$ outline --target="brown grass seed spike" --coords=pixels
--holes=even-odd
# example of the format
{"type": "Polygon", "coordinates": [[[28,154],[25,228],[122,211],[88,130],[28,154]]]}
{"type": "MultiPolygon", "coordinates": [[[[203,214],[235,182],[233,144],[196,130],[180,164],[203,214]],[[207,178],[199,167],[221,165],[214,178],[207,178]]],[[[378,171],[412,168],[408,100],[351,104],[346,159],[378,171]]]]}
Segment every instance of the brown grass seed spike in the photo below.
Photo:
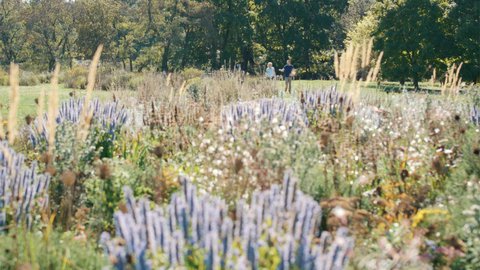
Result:
{"type": "MultiPolygon", "coordinates": [[[[60,68],[60,64],[57,63],[51,80],[51,90],[49,94],[48,109],[48,124],[47,122],[48,130],[48,153],[53,154],[55,147],[56,120],[58,113],[59,103],[58,84],[58,80],[60,68]]],[[[39,108],[41,101],[41,96],[39,102],[39,108]]],[[[40,107],[39,110],[40,112],[40,107]]]]}
{"type": "Polygon", "coordinates": [[[97,68],[103,48],[103,45],[99,45],[95,53],[90,66],[88,76],[88,80],[85,97],[84,104],[81,115],[80,120],[80,127],[77,134],[77,138],[81,140],[85,140],[88,133],[88,131],[93,114],[93,112],[89,105],[92,97],[93,89],[94,91],[97,69],[97,68]]]}
{"type": "Polygon", "coordinates": [[[10,105],[7,125],[8,135],[8,140],[10,144],[14,143],[17,133],[17,114],[19,102],[19,67],[16,63],[11,63],[10,68],[10,105]]]}

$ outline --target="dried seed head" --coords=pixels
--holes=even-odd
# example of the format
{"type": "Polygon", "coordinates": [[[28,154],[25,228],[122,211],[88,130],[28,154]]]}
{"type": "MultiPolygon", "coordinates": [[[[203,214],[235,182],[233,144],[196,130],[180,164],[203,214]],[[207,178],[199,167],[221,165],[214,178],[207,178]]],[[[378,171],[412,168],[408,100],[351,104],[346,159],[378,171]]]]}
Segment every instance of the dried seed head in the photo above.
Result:
{"type": "Polygon", "coordinates": [[[347,117],[346,122],[347,127],[351,128],[352,127],[355,120],[355,117],[352,115],[351,115],[347,117]]]}
{"type": "Polygon", "coordinates": [[[50,165],[48,165],[45,170],[45,172],[51,175],[51,176],[55,176],[55,175],[57,171],[55,167],[50,165]]]}
{"type": "Polygon", "coordinates": [[[437,156],[433,159],[432,164],[432,168],[439,174],[443,174],[445,169],[443,164],[442,163],[442,162],[438,156],[437,156]]]}
{"type": "Polygon", "coordinates": [[[330,135],[332,135],[328,132],[322,132],[320,136],[320,144],[325,147],[326,146],[328,146],[330,142],[330,135]]]}
{"type": "Polygon", "coordinates": [[[41,155],[40,160],[41,162],[47,164],[51,164],[53,160],[53,158],[51,154],[45,152],[41,155]]]}
{"type": "Polygon", "coordinates": [[[67,186],[72,186],[74,185],[76,180],[76,176],[75,173],[69,170],[63,173],[61,177],[61,181],[67,186]]]}
{"type": "Polygon", "coordinates": [[[126,204],[122,202],[123,203],[120,203],[118,207],[119,207],[119,210],[123,213],[127,213],[128,211],[126,204]]]}
{"type": "Polygon", "coordinates": [[[235,159],[234,166],[235,173],[237,174],[242,170],[244,166],[243,162],[240,158],[236,158],[238,159],[235,159]]]}
{"type": "Polygon", "coordinates": [[[152,152],[154,153],[154,155],[161,159],[164,155],[165,151],[163,147],[164,146],[159,145],[155,147],[152,152]]]}
{"type": "Polygon", "coordinates": [[[33,122],[33,118],[29,115],[28,114],[25,118],[25,121],[27,125],[29,125],[33,122]]]}
{"type": "Polygon", "coordinates": [[[98,173],[100,178],[104,180],[106,180],[110,178],[111,176],[111,172],[110,167],[106,164],[101,164],[98,169],[98,173]]]}

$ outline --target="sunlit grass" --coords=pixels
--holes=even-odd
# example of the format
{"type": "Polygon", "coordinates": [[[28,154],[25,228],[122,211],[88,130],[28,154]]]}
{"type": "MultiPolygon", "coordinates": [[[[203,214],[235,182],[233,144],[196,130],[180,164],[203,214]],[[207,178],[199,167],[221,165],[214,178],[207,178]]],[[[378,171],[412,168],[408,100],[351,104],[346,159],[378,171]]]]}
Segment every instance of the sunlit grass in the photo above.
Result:
{"type": "MultiPolygon", "coordinates": [[[[20,119],[24,119],[28,115],[34,116],[36,113],[36,104],[35,99],[37,99],[40,95],[41,90],[45,90],[46,95],[46,104],[45,108],[49,107],[48,106],[48,93],[51,87],[49,84],[41,84],[43,85],[31,86],[20,86],[20,99],[17,118],[20,119]]],[[[0,95],[1,113],[4,118],[8,113],[8,104],[10,104],[9,97],[9,86],[0,86],[0,95]]],[[[81,97],[85,95],[85,90],[78,90],[65,88],[62,84],[59,89],[59,95],[60,101],[70,98],[69,97],[72,92],[76,97],[81,97]]],[[[109,100],[112,96],[112,92],[102,91],[98,90],[93,92],[94,98],[98,98],[101,100],[109,100]]]]}

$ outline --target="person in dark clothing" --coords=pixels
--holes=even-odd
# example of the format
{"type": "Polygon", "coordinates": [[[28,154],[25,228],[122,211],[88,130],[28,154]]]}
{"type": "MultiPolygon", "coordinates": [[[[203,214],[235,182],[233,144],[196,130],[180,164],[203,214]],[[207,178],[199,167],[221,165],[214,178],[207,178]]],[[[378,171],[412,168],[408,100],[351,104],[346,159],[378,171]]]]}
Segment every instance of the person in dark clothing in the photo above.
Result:
{"type": "Polygon", "coordinates": [[[288,59],[286,64],[283,69],[279,70],[283,72],[284,72],[285,88],[285,92],[291,93],[291,89],[292,79],[295,74],[294,73],[294,67],[291,63],[291,61],[292,60],[288,59]]]}

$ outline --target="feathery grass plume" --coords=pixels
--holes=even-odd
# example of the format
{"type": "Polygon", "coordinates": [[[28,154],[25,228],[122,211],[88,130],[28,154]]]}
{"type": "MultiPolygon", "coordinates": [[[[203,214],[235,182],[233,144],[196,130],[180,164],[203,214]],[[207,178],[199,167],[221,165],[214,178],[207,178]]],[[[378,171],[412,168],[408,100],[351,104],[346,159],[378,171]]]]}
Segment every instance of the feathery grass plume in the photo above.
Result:
{"type": "Polygon", "coordinates": [[[368,62],[367,57],[367,49],[368,49],[367,47],[366,40],[363,40],[362,45],[362,62],[361,67],[362,69],[366,67],[368,62]]]}
{"type": "MultiPolygon", "coordinates": [[[[382,51],[377,58],[376,65],[372,68],[370,64],[372,54],[373,42],[373,38],[367,43],[365,40],[360,46],[353,43],[348,44],[347,49],[342,54],[339,60],[338,71],[336,69],[337,76],[340,81],[340,91],[343,92],[347,83],[349,83],[349,90],[351,93],[353,102],[356,104],[360,97],[360,91],[362,87],[366,87],[371,81],[375,81],[379,73],[383,55],[382,51]],[[358,76],[360,71],[364,74],[362,76],[358,76]]],[[[337,52],[334,59],[338,58],[337,52]]]]}
{"type": "Polygon", "coordinates": [[[463,64],[462,62],[458,67],[454,64],[448,68],[448,69],[445,75],[445,80],[443,84],[442,85],[441,91],[442,95],[456,95],[459,93],[462,79],[459,77],[461,68],[462,68],[463,64]]]}
{"type": "Polygon", "coordinates": [[[186,81],[184,81],[181,86],[179,92],[179,97],[182,97],[184,95],[186,88],[186,81]]]}
{"type": "Polygon", "coordinates": [[[366,68],[369,64],[371,59],[371,54],[373,50],[373,44],[374,40],[372,37],[369,41],[367,50],[366,51],[367,55],[366,56],[366,61],[365,66],[366,68]]]}
{"type": "MultiPolygon", "coordinates": [[[[58,79],[60,68],[60,64],[57,63],[51,81],[51,90],[49,95],[48,118],[47,127],[48,125],[48,139],[47,137],[48,145],[48,151],[51,155],[55,149],[55,142],[56,124],[57,126],[56,120],[58,112],[59,103],[58,86],[58,79]]],[[[36,122],[40,124],[40,121],[36,122]]],[[[39,103],[39,107],[41,106],[39,103]]]]}
{"type": "Polygon", "coordinates": [[[349,257],[353,247],[353,239],[349,236],[346,228],[338,229],[335,238],[327,232],[320,231],[322,207],[310,197],[299,190],[295,179],[288,172],[284,178],[283,186],[272,186],[269,190],[255,192],[250,203],[241,200],[236,203],[235,220],[229,216],[227,205],[222,199],[209,195],[202,195],[197,192],[196,187],[187,179],[181,176],[182,190],[172,196],[170,203],[165,207],[155,206],[152,210],[150,201],[145,199],[135,200],[131,188],[125,187],[125,206],[122,211],[116,211],[114,219],[117,239],[112,239],[108,233],[102,233],[101,243],[107,254],[114,258],[113,262],[115,269],[126,269],[130,266],[145,270],[162,268],[171,269],[184,268],[188,259],[197,256],[198,262],[203,264],[206,269],[261,269],[262,250],[270,250],[276,257],[276,266],[271,269],[344,269],[348,263],[349,257]],[[154,256],[165,255],[166,261],[157,266],[146,254],[151,252],[154,256]]]}
{"type": "Polygon", "coordinates": [[[381,62],[383,58],[384,53],[385,52],[381,51],[378,57],[374,68],[373,75],[371,81],[373,81],[373,82],[377,80],[379,72],[380,72],[381,64],[381,62]]]}
{"type": "Polygon", "coordinates": [[[19,102],[19,67],[16,63],[11,63],[10,68],[10,105],[8,119],[7,127],[8,131],[8,140],[10,144],[14,143],[17,133],[17,114],[19,102]]]}
{"type": "MultiPolygon", "coordinates": [[[[43,89],[41,89],[40,94],[38,99],[36,99],[37,107],[37,119],[41,119],[42,118],[44,113],[45,99],[45,90],[43,89]]],[[[38,124],[37,129],[40,129],[41,125],[40,127],[41,122],[40,121],[36,121],[37,126],[38,124]]]]}
{"type": "Polygon", "coordinates": [[[81,115],[80,123],[80,127],[78,130],[77,136],[80,140],[84,140],[86,138],[90,124],[93,114],[92,109],[88,105],[91,101],[95,85],[97,69],[100,59],[101,54],[103,49],[103,45],[99,45],[94,55],[90,66],[88,75],[88,79],[84,104],[87,104],[83,108],[81,115]]]}
{"type": "Polygon", "coordinates": [[[5,138],[5,134],[3,126],[3,118],[1,112],[0,113],[0,140],[6,139],[5,138]]]}

